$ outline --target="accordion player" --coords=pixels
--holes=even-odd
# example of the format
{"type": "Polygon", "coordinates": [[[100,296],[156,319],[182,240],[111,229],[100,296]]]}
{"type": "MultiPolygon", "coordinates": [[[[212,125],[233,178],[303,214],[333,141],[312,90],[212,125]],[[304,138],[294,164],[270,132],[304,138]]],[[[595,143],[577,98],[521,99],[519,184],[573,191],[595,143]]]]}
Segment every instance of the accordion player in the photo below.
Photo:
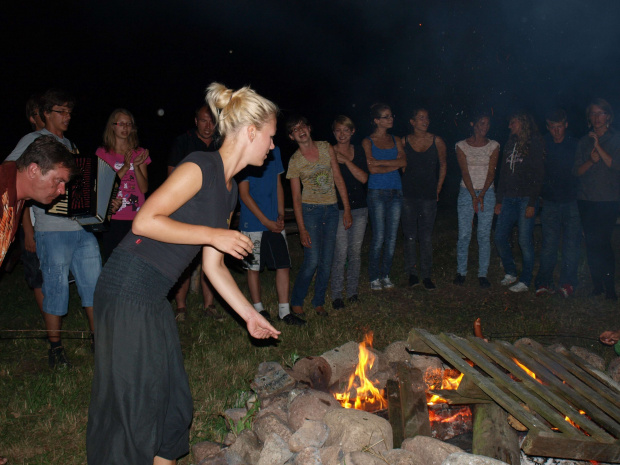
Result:
{"type": "Polygon", "coordinates": [[[49,214],[71,218],[78,222],[83,228],[91,232],[101,232],[107,230],[110,218],[109,207],[113,192],[118,186],[116,173],[112,167],[98,157],[77,155],[75,160],[80,174],[68,184],[65,195],[59,197],[57,201],[47,208],[47,213],[49,214]]]}

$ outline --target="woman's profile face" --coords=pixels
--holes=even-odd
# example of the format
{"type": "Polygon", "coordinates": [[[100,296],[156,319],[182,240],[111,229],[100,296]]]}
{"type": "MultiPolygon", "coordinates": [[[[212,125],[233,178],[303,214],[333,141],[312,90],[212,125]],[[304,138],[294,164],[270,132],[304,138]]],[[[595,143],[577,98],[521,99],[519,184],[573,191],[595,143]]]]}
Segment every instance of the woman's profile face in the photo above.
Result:
{"type": "Polygon", "coordinates": [[[519,135],[522,129],[522,125],[521,121],[517,118],[512,118],[509,123],[510,134],[513,135],[519,135]]]}
{"type": "Polygon", "coordinates": [[[349,127],[341,123],[337,123],[334,128],[333,134],[337,142],[341,144],[345,144],[350,142],[351,138],[355,131],[350,129],[349,127]]]}
{"type": "Polygon", "coordinates": [[[260,130],[251,125],[250,131],[251,142],[250,146],[251,150],[251,159],[249,160],[249,164],[259,166],[263,164],[270,150],[274,149],[273,137],[275,136],[276,130],[276,121],[275,117],[271,117],[269,121],[264,124],[260,130]]]}
{"type": "Polygon", "coordinates": [[[599,129],[606,128],[610,120],[610,116],[604,109],[597,105],[592,105],[590,109],[589,116],[589,120],[591,125],[595,130],[599,129]]]}
{"type": "Polygon", "coordinates": [[[479,119],[478,119],[473,126],[474,135],[480,137],[486,137],[487,134],[490,128],[490,119],[487,117],[483,117],[479,119]]]}
{"type": "Polygon", "coordinates": [[[419,110],[415,115],[410,121],[411,126],[416,130],[423,132],[426,132],[430,123],[428,111],[424,110],[419,110]]]}
{"type": "Polygon", "coordinates": [[[379,117],[374,119],[375,123],[377,127],[381,127],[387,129],[392,128],[394,123],[394,116],[390,108],[386,108],[379,112],[379,117]]]}

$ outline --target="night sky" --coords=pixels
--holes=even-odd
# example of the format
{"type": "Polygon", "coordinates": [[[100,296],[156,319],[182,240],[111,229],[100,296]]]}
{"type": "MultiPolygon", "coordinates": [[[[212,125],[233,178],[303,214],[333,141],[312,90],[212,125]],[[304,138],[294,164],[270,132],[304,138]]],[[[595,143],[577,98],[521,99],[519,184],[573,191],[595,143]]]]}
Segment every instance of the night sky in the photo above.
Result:
{"type": "MultiPolygon", "coordinates": [[[[205,87],[215,79],[233,88],[248,84],[280,106],[284,116],[295,111],[309,116],[317,139],[331,139],[330,124],[336,114],[349,114],[358,124],[357,142],[369,132],[368,106],[379,99],[390,103],[397,118],[393,133],[403,136],[408,130],[409,113],[415,104],[427,105],[431,112],[431,131],[443,136],[449,148],[468,135],[467,114],[480,104],[493,109],[494,117],[491,136],[503,143],[507,136],[507,113],[523,107],[533,113],[542,128],[545,111],[558,104],[569,111],[571,128],[578,137],[586,131],[584,109],[591,97],[606,97],[620,114],[620,0],[453,0],[417,1],[413,0],[253,1],[79,1],[13,2],[2,7],[2,62],[0,160],[29,129],[24,116],[24,105],[29,95],[55,86],[74,93],[78,101],[68,135],[83,151],[93,151],[101,142],[101,134],[110,111],[124,106],[135,114],[142,143],[151,150],[155,170],[164,166],[169,146],[174,137],[193,125],[193,109],[200,104],[205,87]],[[160,108],[166,112],[162,118],[156,115],[160,108]]],[[[281,130],[277,139],[287,157],[293,148],[281,130]]]]}

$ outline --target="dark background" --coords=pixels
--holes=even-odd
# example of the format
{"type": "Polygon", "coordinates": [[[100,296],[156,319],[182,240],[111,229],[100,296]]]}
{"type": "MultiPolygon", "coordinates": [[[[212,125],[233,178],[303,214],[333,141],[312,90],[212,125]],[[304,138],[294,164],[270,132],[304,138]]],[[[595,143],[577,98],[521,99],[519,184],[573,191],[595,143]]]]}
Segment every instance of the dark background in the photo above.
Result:
{"type": "MultiPolygon", "coordinates": [[[[507,139],[507,115],[520,107],[532,111],[544,133],[544,114],[550,107],[561,106],[568,110],[570,127],[578,137],[587,132],[584,110],[591,97],[604,97],[620,111],[620,0],[472,0],[418,1],[410,0],[256,1],[84,1],[15,2],[3,4],[0,57],[2,65],[0,145],[0,160],[10,152],[20,137],[30,130],[24,115],[24,103],[31,94],[56,86],[74,93],[78,102],[67,136],[84,151],[95,151],[108,116],[115,107],[124,107],[135,113],[142,145],[150,149],[154,162],[149,171],[155,185],[163,179],[167,153],[174,137],[193,126],[193,109],[200,105],[206,86],[215,80],[235,88],[248,84],[280,106],[284,117],[294,111],[307,115],[313,125],[315,140],[331,139],[330,124],[336,114],[349,114],[359,127],[354,143],[370,132],[368,106],[379,99],[390,103],[396,116],[394,134],[407,134],[409,114],[416,103],[431,109],[431,131],[443,137],[449,148],[451,181],[459,178],[452,152],[454,143],[468,135],[468,114],[477,106],[491,107],[494,116],[490,136],[503,143],[507,139]],[[162,118],[156,115],[160,108],[166,112],[162,118]]],[[[284,135],[282,121],[277,139],[286,160],[294,148],[284,135]]]]}

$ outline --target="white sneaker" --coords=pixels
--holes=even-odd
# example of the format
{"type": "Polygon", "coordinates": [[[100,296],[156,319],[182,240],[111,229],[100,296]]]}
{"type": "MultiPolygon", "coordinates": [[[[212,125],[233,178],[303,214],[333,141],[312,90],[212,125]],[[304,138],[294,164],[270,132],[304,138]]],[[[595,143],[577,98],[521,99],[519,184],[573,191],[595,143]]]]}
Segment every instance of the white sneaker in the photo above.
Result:
{"type": "Polygon", "coordinates": [[[519,282],[510,287],[509,288],[510,291],[517,293],[523,292],[527,292],[529,290],[529,286],[528,286],[522,282],[519,281],[519,282]]]}
{"type": "Polygon", "coordinates": [[[370,285],[370,289],[373,291],[378,291],[383,289],[383,287],[380,279],[375,279],[377,280],[371,281],[370,285]]]}
{"type": "Polygon", "coordinates": [[[386,277],[381,280],[383,285],[384,290],[385,289],[389,289],[394,288],[394,284],[391,281],[389,277],[386,277]]]}
{"type": "Polygon", "coordinates": [[[517,282],[517,277],[509,274],[506,274],[502,281],[501,280],[501,285],[505,286],[510,285],[516,282],[517,282]]]}

